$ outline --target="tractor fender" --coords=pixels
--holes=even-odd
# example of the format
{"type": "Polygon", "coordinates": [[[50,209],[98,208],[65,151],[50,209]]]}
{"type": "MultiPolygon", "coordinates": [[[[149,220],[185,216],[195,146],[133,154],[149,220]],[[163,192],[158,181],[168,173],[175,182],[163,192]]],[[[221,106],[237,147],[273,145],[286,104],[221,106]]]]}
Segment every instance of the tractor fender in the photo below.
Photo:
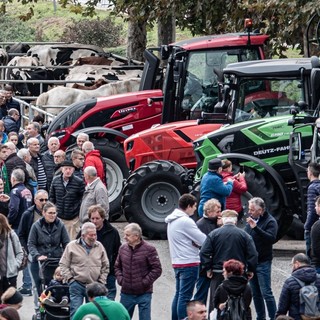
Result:
{"type": "Polygon", "coordinates": [[[247,161],[254,162],[256,163],[266,171],[272,178],[273,179],[282,195],[283,203],[286,207],[290,207],[290,203],[292,203],[290,200],[291,197],[289,192],[282,177],[281,176],[275,169],[258,158],[250,155],[235,153],[225,153],[218,156],[221,160],[226,159],[230,160],[233,159],[237,159],[237,162],[247,161]]]}
{"type": "Polygon", "coordinates": [[[72,133],[72,136],[76,138],[79,135],[77,134],[84,133],[89,134],[89,135],[93,133],[106,133],[112,135],[116,137],[119,137],[124,140],[128,138],[128,136],[123,133],[111,128],[100,127],[96,126],[97,127],[90,127],[79,130],[72,133]]]}

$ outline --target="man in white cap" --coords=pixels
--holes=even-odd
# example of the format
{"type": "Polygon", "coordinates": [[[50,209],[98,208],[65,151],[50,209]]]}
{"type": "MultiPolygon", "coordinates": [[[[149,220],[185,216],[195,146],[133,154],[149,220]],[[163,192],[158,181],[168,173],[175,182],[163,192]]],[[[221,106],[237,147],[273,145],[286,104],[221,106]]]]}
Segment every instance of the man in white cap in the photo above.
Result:
{"type": "MultiPolygon", "coordinates": [[[[245,265],[248,278],[252,277],[256,267],[258,259],[258,255],[252,238],[243,230],[236,226],[238,215],[236,211],[232,210],[224,210],[222,213],[222,220],[223,226],[212,231],[207,237],[200,251],[200,255],[202,270],[207,272],[207,277],[212,279],[210,289],[212,298],[212,295],[223,280],[223,262],[231,259],[235,259],[242,262],[245,265]]],[[[210,298],[209,313],[213,310],[213,302],[210,298]]]]}
{"type": "Polygon", "coordinates": [[[221,174],[222,170],[222,161],[217,158],[209,161],[208,166],[208,171],[203,177],[201,181],[201,189],[200,200],[198,210],[198,214],[201,218],[203,215],[203,207],[206,202],[210,199],[217,199],[220,203],[223,211],[225,209],[226,197],[230,195],[232,191],[233,185],[233,180],[229,178],[226,183],[223,182],[223,178],[221,174]]]}

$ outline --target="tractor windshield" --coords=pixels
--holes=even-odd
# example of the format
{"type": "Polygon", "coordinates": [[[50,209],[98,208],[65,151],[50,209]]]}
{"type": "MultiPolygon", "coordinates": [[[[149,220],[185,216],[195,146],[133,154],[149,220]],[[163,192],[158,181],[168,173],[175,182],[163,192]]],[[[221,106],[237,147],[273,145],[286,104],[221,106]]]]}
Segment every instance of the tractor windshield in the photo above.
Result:
{"type": "Polygon", "coordinates": [[[190,52],[186,70],[186,77],[184,89],[184,96],[182,102],[182,109],[190,112],[193,119],[197,118],[202,111],[209,112],[213,112],[213,108],[218,100],[218,76],[227,65],[227,64],[242,61],[256,60],[260,59],[258,49],[254,47],[250,48],[246,48],[225,50],[211,50],[190,52]],[[204,101],[205,99],[206,103],[199,103],[204,101]]]}
{"type": "Polygon", "coordinates": [[[238,101],[235,117],[235,122],[240,122],[254,119],[286,115],[290,115],[290,108],[295,104],[305,99],[300,80],[296,79],[275,79],[269,80],[261,79],[242,79],[239,85],[239,90],[234,91],[234,97],[230,97],[232,103],[238,101]]]}

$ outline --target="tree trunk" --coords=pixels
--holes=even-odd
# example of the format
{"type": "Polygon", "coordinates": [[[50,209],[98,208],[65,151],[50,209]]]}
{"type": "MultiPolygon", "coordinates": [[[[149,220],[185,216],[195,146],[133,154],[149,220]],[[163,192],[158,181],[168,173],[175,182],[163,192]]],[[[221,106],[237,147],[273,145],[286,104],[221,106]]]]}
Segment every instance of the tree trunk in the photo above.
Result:
{"type": "Polygon", "coordinates": [[[173,13],[168,16],[163,18],[164,19],[159,19],[158,24],[158,46],[165,45],[175,42],[175,37],[176,25],[175,20],[175,16],[173,13]]]}
{"type": "Polygon", "coordinates": [[[135,21],[133,16],[132,19],[129,20],[128,25],[127,52],[127,56],[129,59],[133,59],[141,61],[144,61],[143,53],[146,48],[147,40],[147,36],[146,38],[147,33],[146,28],[147,21],[146,20],[142,21],[135,21]]]}

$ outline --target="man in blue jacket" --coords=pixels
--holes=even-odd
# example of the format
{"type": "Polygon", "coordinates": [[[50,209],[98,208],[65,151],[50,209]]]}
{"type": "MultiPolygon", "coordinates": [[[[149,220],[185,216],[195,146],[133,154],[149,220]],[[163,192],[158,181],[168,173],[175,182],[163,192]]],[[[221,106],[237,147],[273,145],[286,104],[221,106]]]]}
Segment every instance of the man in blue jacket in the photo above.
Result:
{"type": "Polygon", "coordinates": [[[201,218],[203,215],[203,207],[207,200],[212,199],[217,199],[221,205],[221,209],[224,210],[226,203],[226,197],[230,195],[233,187],[233,183],[232,179],[228,179],[226,183],[223,182],[223,178],[221,174],[222,168],[222,161],[219,159],[213,159],[209,161],[208,167],[208,171],[203,177],[201,181],[200,190],[200,200],[198,209],[198,213],[201,218]]]}

